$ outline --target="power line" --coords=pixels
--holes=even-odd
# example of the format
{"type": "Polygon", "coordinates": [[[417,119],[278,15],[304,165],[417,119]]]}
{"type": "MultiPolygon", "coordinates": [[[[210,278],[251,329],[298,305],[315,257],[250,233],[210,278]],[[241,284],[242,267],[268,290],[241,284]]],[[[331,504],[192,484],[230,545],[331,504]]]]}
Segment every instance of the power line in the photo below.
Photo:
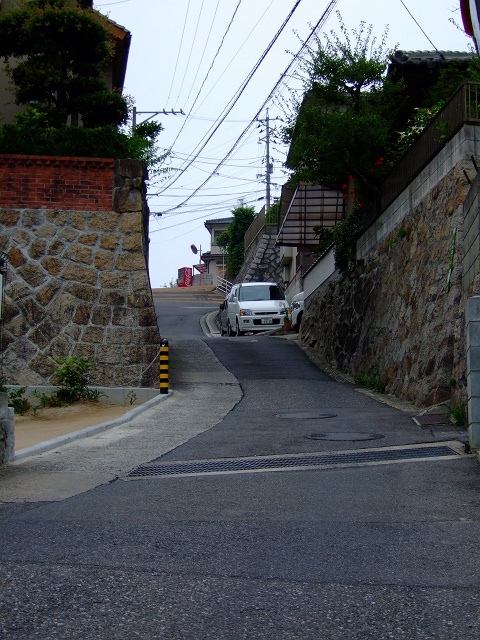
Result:
{"type": "Polygon", "coordinates": [[[257,22],[235,53],[232,58],[214,84],[210,89],[209,93],[205,96],[202,102],[197,109],[197,111],[203,105],[205,101],[220,81],[227,71],[230,66],[244,46],[263,18],[273,4],[274,0],[271,0],[271,2],[257,21],[257,22]]]}
{"type": "Polygon", "coordinates": [[[187,117],[171,146],[170,149],[171,150],[178,139],[183,130],[203,88],[213,67],[222,47],[223,47],[224,41],[232,25],[241,3],[241,0],[238,0],[237,6],[236,6],[226,30],[221,40],[220,44],[204,79],[199,90],[195,99],[187,115],[187,117]]]}
{"type": "Polygon", "coordinates": [[[187,10],[185,15],[183,28],[178,52],[171,84],[167,100],[167,104],[169,103],[172,90],[176,74],[179,59],[186,27],[188,15],[190,7],[190,0],[188,0],[187,10]]]}
{"type": "MultiPolygon", "coordinates": [[[[168,213],[182,206],[198,193],[218,170],[233,152],[253,124],[258,118],[265,106],[274,94],[295,62],[307,47],[308,43],[322,25],[326,22],[338,0],[331,0],[329,4],[319,20],[316,24],[298,52],[279,79],[254,117],[238,138],[226,156],[220,161],[211,174],[194,192],[181,203],[172,209],[163,212],[168,213]]],[[[298,7],[299,2],[297,2],[293,11],[298,7]]],[[[193,163],[193,159],[187,167],[193,163]]],[[[292,14],[290,14],[289,19],[292,14]]]]}
{"type": "MultiPolygon", "coordinates": [[[[248,85],[250,81],[284,29],[300,4],[302,0],[297,0],[294,6],[268,46],[247,77],[240,88],[235,95],[220,120],[201,147],[197,153],[187,164],[187,166],[169,183],[171,184],[178,180],[183,173],[192,165],[196,158],[207,145],[238,101],[248,85]]],[[[248,127],[241,136],[243,139],[243,136],[250,127],[248,127]]],[[[159,192],[162,193],[167,187],[159,192]]],[[[203,186],[202,184],[199,189],[203,186]]]]}
{"type": "Polygon", "coordinates": [[[438,52],[438,50],[419,23],[410,11],[405,4],[403,0],[399,0],[404,7],[417,26],[418,26],[427,39],[434,49],[438,52]]]}
{"type": "Polygon", "coordinates": [[[189,65],[193,49],[196,39],[197,35],[204,4],[204,0],[202,2],[200,9],[198,18],[196,22],[195,30],[187,61],[185,68],[184,74],[182,79],[177,97],[174,106],[176,106],[178,102],[183,85],[189,65]]]}
{"type": "MultiPolygon", "coordinates": [[[[205,43],[203,51],[201,56],[195,73],[194,74],[194,78],[196,79],[201,66],[210,37],[216,17],[218,10],[219,5],[221,0],[217,0],[217,4],[214,13],[213,17],[207,37],[205,43]]],[[[187,103],[190,97],[191,93],[193,89],[193,82],[192,86],[185,101],[185,105],[187,103]]],[[[203,7],[203,1],[202,4],[203,7]]]]}

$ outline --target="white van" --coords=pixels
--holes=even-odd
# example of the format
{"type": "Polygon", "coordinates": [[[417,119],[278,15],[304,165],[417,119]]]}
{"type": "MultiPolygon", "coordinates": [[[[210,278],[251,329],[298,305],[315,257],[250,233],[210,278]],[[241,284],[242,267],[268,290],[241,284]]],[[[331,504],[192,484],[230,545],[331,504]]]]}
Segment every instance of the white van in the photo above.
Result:
{"type": "Polygon", "coordinates": [[[276,282],[248,282],[237,284],[233,286],[228,296],[222,305],[221,321],[221,334],[241,336],[246,332],[256,332],[282,327],[288,306],[284,292],[276,282]]]}

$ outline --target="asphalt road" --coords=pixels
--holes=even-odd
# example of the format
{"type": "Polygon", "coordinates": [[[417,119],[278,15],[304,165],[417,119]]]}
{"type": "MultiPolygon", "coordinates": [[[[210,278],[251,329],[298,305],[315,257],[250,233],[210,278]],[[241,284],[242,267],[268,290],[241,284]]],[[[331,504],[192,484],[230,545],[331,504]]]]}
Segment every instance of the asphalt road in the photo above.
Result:
{"type": "Polygon", "coordinates": [[[186,400],[211,378],[208,402],[215,405],[237,380],[241,388],[237,403],[213,424],[161,455],[137,455],[130,470],[147,469],[154,473],[145,477],[119,473],[114,481],[60,501],[3,504],[0,509],[0,636],[5,638],[234,640],[359,639],[471,639],[480,637],[480,577],[476,563],[480,533],[480,474],[477,460],[461,455],[415,459],[402,458],[397,451],[418,451],[417,445],[441,444],[464,436],[447,428],[433,432],[421,429],[411,419],[413,412],[400,411],[335,380],[317,368],[296,343],[279,337],[249,336],[228,339],[204,334],[198,318],[216,308],[210,293],[155,298],[161,331],[171,344],[173,386],[178,392],[158,415],[159,424],[174,411],[193,423],[203,414],[201,393],[197,405],[186,400]],[[372,450],[375,455],[393,451],[393,459],[364,461],[357,457],[340,465],[299,466],[304,457],[355,455],[372,450]],[[263,470],[224,471],[224,462],[264,463],[263,470]],[[161,475],[167,464],[182,468],[182,473],[161,475]],[[269,466],[275,458],[281,466],[269,466]]]}

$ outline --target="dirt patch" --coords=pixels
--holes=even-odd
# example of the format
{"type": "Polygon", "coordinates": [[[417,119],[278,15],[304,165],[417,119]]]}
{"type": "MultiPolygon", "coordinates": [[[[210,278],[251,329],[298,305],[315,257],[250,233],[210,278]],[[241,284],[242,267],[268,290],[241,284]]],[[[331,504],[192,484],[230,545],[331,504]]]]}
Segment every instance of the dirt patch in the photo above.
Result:
{"type": "Polygon", "coordinates": [[[112,420],[131,410],[133,406],[117,405],[109,405],[100,403],[79,402],[63,407],[47,408],[38,410],[36,415],[15,415],[15,450],[26,448],[57,437],[112,420]]]}

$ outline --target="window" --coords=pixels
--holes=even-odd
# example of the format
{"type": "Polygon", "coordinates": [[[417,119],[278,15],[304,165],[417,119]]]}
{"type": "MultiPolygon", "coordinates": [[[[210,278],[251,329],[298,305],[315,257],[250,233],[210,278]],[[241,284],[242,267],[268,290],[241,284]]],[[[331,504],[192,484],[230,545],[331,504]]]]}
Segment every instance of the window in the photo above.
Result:
{"type": "Polygon", "coordinates": [[[284,300],[285,298],[284,292],[276,285],[257,285],[259,286],[245,287],[240,287],[239,300],[242,301],[251,301],[274,300],[284,300]]]}

